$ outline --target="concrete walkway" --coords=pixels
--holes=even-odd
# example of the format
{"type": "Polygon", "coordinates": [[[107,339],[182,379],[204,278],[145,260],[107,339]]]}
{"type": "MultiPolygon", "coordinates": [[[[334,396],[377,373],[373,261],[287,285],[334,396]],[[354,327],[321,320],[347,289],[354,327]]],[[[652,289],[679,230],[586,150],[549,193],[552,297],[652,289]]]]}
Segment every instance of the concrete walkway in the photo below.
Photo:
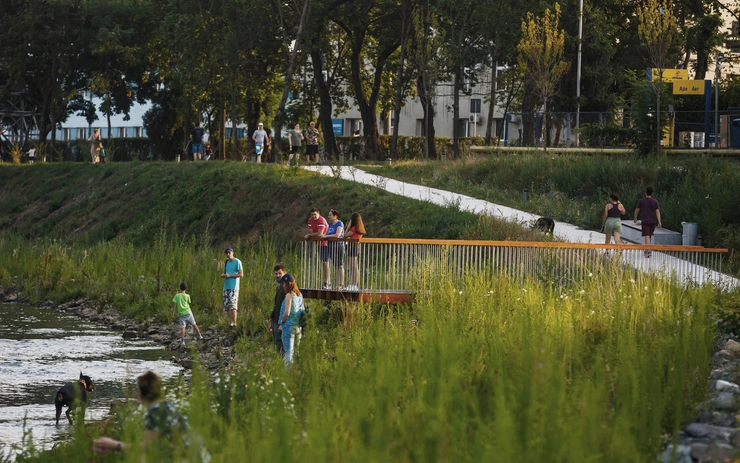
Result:
{"type": "MultiPolygon", "coordinates": [[[[442,206],[456,205],[459,209],[481,215],[489,215],[526,226],[530,225],[541,216],[456,193],[419,185],[407,183],[369,173],[351,166],[306,166],[305,169],[329,176],[339,176],[343,179],[373,186],[404,197],[430,202],[442,206]]],[[[675,253],[665,253],[654,251],[650,259],[643,258],[642,252],[622,252],[622,258],[625,264],[651,273],[674,274],[679,280],[701,284],[711,281],[725,288],[740,288],[740,280],[709,269],[703,266],[692,263],[675,253]]],[[[604,244],[606,235],[595,231],[586,230],[565,222],[556,221],[554,232],[555,238],[567,242],[604,244]]]]}

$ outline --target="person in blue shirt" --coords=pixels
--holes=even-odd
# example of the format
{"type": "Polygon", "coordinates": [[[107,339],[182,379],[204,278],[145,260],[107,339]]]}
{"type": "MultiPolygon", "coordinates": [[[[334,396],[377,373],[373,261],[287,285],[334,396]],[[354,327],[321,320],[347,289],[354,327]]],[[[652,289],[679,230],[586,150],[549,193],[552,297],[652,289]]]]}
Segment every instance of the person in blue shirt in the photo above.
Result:
{"type": "Polygon", "coordinates": [[[233,248],[229,247],[225,251],[227,259],[224,265],[224,272],[220,275],[224,279],[223,300],[224,310],[228,314],[230,322],[230,328],[236,328],[237,316],[239,288],[240,277],[243,277],[243,267],[241,261],[235,257],[233,248]]]}
{"type": "MultiPolygon", "coordinates": [[[[343,265],[344,241],[330,241],[328,244],[328,249],[326,253],[322,258],[324,265],[326,279],[324,287],[331,288],[330,277],[328,266],[329,261],[333,261],[336,268],[336,281],[338,290],[343,290],[344,284],[344,269],[343,265]]],[[[344,225],[340,219],[340,212],[331,208],[327,217],[329,224],[326,233],[320,238],[344,238],[344,225]]]]}
{"type": "Polygon", "coordinates": [[[293,357],[296,355],[302,334],[302,330],[300,326],[300,318],[304,309],[303,300],[303,296],[298,288],[294,278],[291,274],[287,273],[277,282],[283,285],[283,289],[285,293],[285,298],[282,303],[279,318],[279,325],[278,330],[281,334],[283,346],[285,353],[285,362],[286,370],[290,370],[290,365],[293,361],[293,357]]]}

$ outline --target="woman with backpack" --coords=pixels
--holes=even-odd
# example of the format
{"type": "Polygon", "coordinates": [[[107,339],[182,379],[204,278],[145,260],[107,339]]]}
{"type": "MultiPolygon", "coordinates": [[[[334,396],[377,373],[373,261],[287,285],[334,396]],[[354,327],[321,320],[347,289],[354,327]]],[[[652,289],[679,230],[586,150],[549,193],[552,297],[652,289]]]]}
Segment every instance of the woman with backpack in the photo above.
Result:
{"type": "Polygon", "coordinates": [[[283,285],[285,296],[280,310],[278,332],[281,333],[283,348],[285,352],[285,362],[286,370],[290,370],[290,365],[293,361],[293,357],[296,355],[302,334],[302,330],[300,324],[300,320],[304,310],[303,297],[295,281],[294,277],[287,272],[278,282],[283,285]]]}

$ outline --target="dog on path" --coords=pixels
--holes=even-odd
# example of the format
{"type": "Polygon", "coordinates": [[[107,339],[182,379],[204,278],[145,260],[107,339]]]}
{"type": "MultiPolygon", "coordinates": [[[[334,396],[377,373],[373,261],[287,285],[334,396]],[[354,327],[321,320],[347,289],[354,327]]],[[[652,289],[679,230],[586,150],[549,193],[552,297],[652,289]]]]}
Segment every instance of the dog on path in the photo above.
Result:
{"type": "Polygon", "coordinates": [[[89,376],[83,375],[81,371],[78,382],[67,383],[59,389],[55,397],[56,417],[56,423],[58,426],[63,406],[68,406],[66,414],[68,420],[71,425],[72,421],[71,414],[73,408],[86,405],[87,399],[87,393],[94,391],[93,382],[89,376]]]}
{"type": "Polygon", "coordinates": [[[555,222],[552,218],[548,217],[541,217],[536,220],[532,226],[532,229],[540,231],[546,234],[552,235],[554,231],[555,222]]]}

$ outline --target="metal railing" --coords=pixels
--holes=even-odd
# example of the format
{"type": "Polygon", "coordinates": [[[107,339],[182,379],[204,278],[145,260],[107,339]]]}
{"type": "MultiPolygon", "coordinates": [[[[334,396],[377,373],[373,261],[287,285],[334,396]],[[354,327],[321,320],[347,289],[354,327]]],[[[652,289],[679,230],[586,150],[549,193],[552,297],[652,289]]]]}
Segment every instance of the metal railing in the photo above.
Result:
{"type": "Polygon", "coordinates": [[[667,278],[674,278],[684,284],[704,285],[710,283],[723,288],[735,288],[740,281],[721,273],[722,255],[727,249],[713,249],[696,246],[601,245],[597,244],[537,242],[476,241],[401,239],[366,239],[356,240],[331,238],[324,240],[302,240],[299,286],[306,289],[369,293],[408,293],[419,287],[425,278],[432,275],[441,276],[455,282],[462,282],[470,276],[489,278],[501,274],[518,281],[530,279],[565,284],[581,281],[588,276],[617,269],[654,274],[667,278]]]}

